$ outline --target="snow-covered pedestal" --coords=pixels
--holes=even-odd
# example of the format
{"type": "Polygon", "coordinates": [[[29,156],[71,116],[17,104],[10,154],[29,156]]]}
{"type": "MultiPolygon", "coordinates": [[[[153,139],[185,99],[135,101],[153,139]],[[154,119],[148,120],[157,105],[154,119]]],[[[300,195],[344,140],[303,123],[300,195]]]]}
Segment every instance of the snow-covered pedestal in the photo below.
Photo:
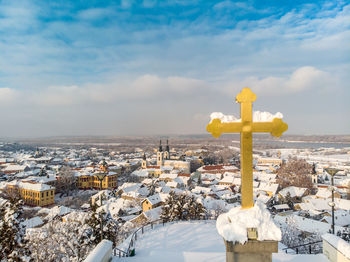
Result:
{"type": "Polygon", "coordinates": [[[216,224],[218,232],[224,239],[226,248],[226,262],[272,262],[272,253],[278,252],[278,243],[281,239],[281,231],[274,223],[269,212],[263,203],[257,202],[253,208],[247,209],[242,209],[238,207],[233,208],[228,212],[219,216],[216,224]],[[248,238],[248,229],[254,229],[257,233],[254,239],[248,238]]]}
{"type": "Polygon", "coordinates": [[[272,262],[272,253],[278,253],[278,241],[265,241],[249,240],[244,244],[234,243],[230,241],[225,241],[226,253],[226,262],[266,262],[272,262]]]}

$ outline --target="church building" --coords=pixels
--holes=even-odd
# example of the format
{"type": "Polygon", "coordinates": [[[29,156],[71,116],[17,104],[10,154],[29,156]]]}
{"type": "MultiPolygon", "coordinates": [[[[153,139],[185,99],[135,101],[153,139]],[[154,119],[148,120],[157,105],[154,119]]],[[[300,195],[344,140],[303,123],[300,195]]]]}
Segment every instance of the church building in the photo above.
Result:
{"type": "Polygon", "coordinates": [[[161,139],[160,141],[159,148],[157,152],[157,159],[156,166],[152,166],[148,165],[148,162],[146,158],[146,155],[144,154],[142,162],[142,169],[147,169],[147,170],[151,176],[159,177],[161,173],[164,173],[169,172],[173,170],[178,170],[184,173],[189,173],[190,171],[190,163],[186,161],[183,161],[171,159],[169,145],[167,139],[167,144],[164,151],[163,149],[161,139]]]}

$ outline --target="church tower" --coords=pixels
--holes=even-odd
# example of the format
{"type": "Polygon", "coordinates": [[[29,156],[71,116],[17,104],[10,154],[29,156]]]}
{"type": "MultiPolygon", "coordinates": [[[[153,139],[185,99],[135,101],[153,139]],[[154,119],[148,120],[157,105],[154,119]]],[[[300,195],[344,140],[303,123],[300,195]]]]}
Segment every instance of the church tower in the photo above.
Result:
{"type": "Polygon", "coordinates": [[[163,166],[164,158],[164,153],[162,147],[161,141],[160,139],[159,151],[158,149],[157,156],[157,166],[163,166]]]}
{"type": "Polygon", "coordinates": [[[146,169],[147,167],[147,161],[145,153],[144,152],[142,163],[142,169],[146,169]]]}
{"type": "Polygon", "coordinates": [[[102,171],[104,173],[108,173],[109,172],[108,167],[108,165],[106,161],[104,160],[100,162],[100,171],[102,171]]]}
{"type": "Polygon", "coordinates": [[[168,143],[168,139],[167,142],[166,148],[164,154],[164,159],[169,160],[170,158],[170,149],[168,143]]]}
{"type": "Polygon", "coordinates": [[[313,184],[317,184],[318,182],[318,177],[316,169],[316,166],[314,162],[312,169],[311,175],[311,179],[313,184]]]}

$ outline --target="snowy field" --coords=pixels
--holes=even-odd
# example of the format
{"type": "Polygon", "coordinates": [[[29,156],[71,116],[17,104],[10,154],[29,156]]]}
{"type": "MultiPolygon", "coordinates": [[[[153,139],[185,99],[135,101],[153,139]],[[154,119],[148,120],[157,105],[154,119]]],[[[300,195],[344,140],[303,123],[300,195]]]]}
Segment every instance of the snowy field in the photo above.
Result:
{"type": "MultiPolygon", "coordinates": [[[[225,249],[223,239],[217,232],[215,224],[216,220],[207,222],[201,221],[197,222],[182,222],[174,224],[169,224],[147,232],[143,235],[139,235],[136,245],[136,256],[127,258],[113,258],[114,262],[122,261],[129,262],[156,262],[160,261],[175,262],[221,262],[225,261],[225,249]]],[[[327,262],[326,256],[320,255],[294,255],[279,253],[273,255],[273,262],[327,262]]]]}

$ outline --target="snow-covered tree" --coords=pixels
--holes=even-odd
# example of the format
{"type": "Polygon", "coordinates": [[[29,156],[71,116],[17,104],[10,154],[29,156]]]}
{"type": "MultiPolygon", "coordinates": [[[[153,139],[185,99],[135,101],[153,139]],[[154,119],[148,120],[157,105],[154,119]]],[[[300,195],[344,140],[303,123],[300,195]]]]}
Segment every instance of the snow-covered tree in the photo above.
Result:
{"type": "Polygon", "coordinates": [[[91,228],[92,240],[95,244],[98,244],[101,240],[101,218],[103,227],[102,230],[103,235],[103,239],[107,239],[113,242],[115,246],[118,240],[118,231],[119,227],[118,222],[114,220],[110,214],[106,212],[100,207],[99,209],[96,204],[92,204],[94,205],[91,205],[91,210],[92,210],[89,217],[86,221],[86,222],[90,227],[91,228]]]}
{"type": "Polygon", "coordinates": [[[175,220],[175,218],[173,216],[173,208],[175,201],[175,193],[172,191],[171,191],[162,208],[162,211],[160,217],[162,220],[166,222],[175,220]]]}
{"type": "Polygon", "coordinates": [[[200,202],[196,201],[196,197],[185,194],[176,195],[174,192],[170,192],[170,193],[163,206],[162,211],[160,218],[167,222],[168,221],[180,220],[184,220],[193,219],[191,220],[200,219],[204,219],[206,211],[204,207],[200,202]]]}
{"type": "Polygon", "coordinates": [[[345,228],[341,231],[339,231],[337,232],[337,236],[338,236],[344,240],[350,243],[350,230],[349,228],[345,228]]]}
{"type": "Polygon", "coordinates": [[[95,246],[93,239],[91,228],[86,224],[81,222],[75,221],[63,222],[58,220],[54,220],[40,228],[29,230],[26,236],[31,253],[31,258],[35,261],[75,261],[73,262],[83,261],[89,253],[95,246]]]}
{"type": "Polygon", "coordinates": [[[148,187],[148,192],[149,190],[148,196],[151,196],[155,194],[155,190],[157,186],[157,180],[152,180],[152,182],[148,187]]]}
{"type": "MultiPolygon", "coordinates": [[[[297,228],[296,223],[293,217],[288,217],[286,222],[288,222],[286,224],[282,225],[281,229],[282,233],[282,238],[281,242],[288,247],[293,247],[298,246],[309,243],[319,241],[321,240],[321,235],[317,232],[313,234],[307,234],[307,235],[302,231],[297,228]]],[[[298,252],[301,253],[309,253],[308,246],[301,246],[303,247],[298,247],[298,252]]],[[[317,245],[314,245],[313,248],[315,249],[322,250],[317,245]]],[[[322,243],[321,241],[320,246],[322,243]]]]}
{"type": "Polygon", "coordinates": [[[39,173],[38,176],[47,176],[48,174],[45,166],[41,168],[39,173]]]}
{"type": "Polygon", "coordinates": [[[202,203],[198,202],[194,196],[192,195],[188,200],[188,213],[189,219],[193,220],[197,220],[204,219],[206,215],[206,210],[202,203]]]}
{"type": "Polygon", "coordinates": [[[24,237],[25,233],[25,227],[20,223],[24,220],[20,217],[23,212],[23,201],[18,198],[11,198],[4,202],[0,207],[0,261],[26,261],[28,257],[29,253],[24,237]]]}

